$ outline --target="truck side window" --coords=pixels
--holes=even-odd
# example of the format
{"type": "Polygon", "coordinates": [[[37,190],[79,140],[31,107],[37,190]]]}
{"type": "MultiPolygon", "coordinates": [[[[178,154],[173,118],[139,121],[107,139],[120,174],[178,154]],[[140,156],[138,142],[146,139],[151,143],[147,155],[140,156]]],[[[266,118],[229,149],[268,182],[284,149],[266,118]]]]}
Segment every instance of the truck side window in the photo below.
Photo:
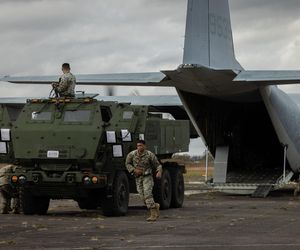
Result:
{"type": "Polygon", "coordinates": [[[109,122],[112,117],[112,115],[111,111],[109,107],[101,107],[101,112],[102,120],[105,122],[109,122]]]}
{"type": "Polygon", "coordinates": [[[52,116],[52,112],[39,112],[33,111],[35,112],[32,112],[31,116],[31,120],[40,121],[50,121],[52,116]]]}

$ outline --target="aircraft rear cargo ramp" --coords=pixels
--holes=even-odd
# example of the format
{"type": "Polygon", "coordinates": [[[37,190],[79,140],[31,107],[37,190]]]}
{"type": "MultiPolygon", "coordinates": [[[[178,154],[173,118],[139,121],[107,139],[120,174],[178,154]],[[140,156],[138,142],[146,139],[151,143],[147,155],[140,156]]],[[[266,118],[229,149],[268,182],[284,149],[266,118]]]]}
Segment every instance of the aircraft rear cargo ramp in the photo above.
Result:
{"type": "Polygon", "coordinates": [[[293,171],[283,169],[281,166],[277,167],[270,168],[270,167],[262,169],[260,168],[258,169],[252,168],[251,171],[246,171],[242,167],[240,171],[231,171],[227,169],[227,165],[226,154],[229,150],[225,147],[217,149],[216,157],[214,163],[214,167],[213,186],[216,191],[219,191],[232,194],[239,194],[252,195],[252,197],[260,198],[264,198],[268,195],[270,191],[278,189],[282,187],[290,181],[294,175],[293,171]]]}

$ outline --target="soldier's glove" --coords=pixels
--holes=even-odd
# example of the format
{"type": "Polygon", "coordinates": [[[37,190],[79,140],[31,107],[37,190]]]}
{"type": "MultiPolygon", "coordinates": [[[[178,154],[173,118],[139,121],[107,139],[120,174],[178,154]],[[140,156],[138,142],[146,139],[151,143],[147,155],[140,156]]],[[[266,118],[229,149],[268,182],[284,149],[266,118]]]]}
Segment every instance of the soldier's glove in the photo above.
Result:
{"type": "Polygon", "coordinates": [[[136,168],[135,167],[134,172],[135,177],[138,177],[142,175],[143,174],[143,170],[140,168],[136,168]]]}
{"type": "Polygon", "coordinates": [[[53,83],[51,84],[54,89],[58,87],[58,83],[53,83]]]}
{"type": "Polygon", "coordinates": [[[162,174],[161,171],[157,171],[156,173],[156,177],[157,179],[161,179],[162,174]]]}

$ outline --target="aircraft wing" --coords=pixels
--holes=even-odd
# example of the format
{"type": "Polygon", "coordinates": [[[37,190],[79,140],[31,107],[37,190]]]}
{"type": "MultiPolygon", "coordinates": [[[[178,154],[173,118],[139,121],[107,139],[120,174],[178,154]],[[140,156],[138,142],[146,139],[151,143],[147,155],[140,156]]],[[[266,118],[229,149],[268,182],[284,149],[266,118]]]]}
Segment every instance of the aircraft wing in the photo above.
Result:
{"type": "MultiPolygon", "coordinates": [[[[105,74],[88,74],[76,75],[77,85],[111,85],[126,86],[130,85],[139,86],[158,86],[162,87],[166,86],[172,86],[171,83],[163,73],[159,72],[151,72],[149,73],[127,73],[105,74]]],[[[49,84],[53,82],[57,82],[60,76],[57,75],[53,76],[7,76],[0,78],[0,81],[23,84],[49,84]]]]}
{"type": "Polygon", "coordinates": [[[266,71],[260,70],[257,71],[253,70],[245,70],[247,71],[242,71],[235,77],[234,82],[251,82],[258,85],[259,86],[270,85],[274,85],[295,84],[300,84],[300,71],[292,71],[288,70],[284,71],[278,70],[270,70],[266,71]]]}

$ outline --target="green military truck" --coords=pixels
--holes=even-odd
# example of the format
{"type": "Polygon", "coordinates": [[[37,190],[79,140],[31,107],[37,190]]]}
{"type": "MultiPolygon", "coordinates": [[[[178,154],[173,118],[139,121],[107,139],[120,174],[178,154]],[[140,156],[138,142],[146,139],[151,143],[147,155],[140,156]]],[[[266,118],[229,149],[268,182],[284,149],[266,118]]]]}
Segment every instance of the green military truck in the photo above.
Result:
{"type": "MultiPolygon", "coordinates": [[[[11,184],[20,187],[20,197],[22,209],[25,214],[47,214],[50,199],[74,199],[82,209],[94,209],[101,207],[105,215],[121,216],[127,213],[130,192],[136,192],[134,177],[128,173],[124,164],[126,156],[129,152],[135,149],[137,140],[142,139],[146,140],[148,149],[155,153],[163,166],[163,172],[161,180],[156,181],[154,191],[155,200],[160,203],[162,209],[182,206],[184,197],[184,183],[183,178],[184,166],[168,160],[173,153],[187,151],[189,143],[189,121],[164,119],[160,113],[150,112],[150,106],[140,106],[121,103],[99,101],[93,96],[84,96],[80,98],[69,99],[65,98],[29,99],[23,107],[12,113],[17,115],[13,122],[8,115],[0,115],[2,153],[0,158],[8,158],[19,166],[14,173],[10,175],[11,184]]],[[[6,114],[6,107],[2,104],[2,113],[6,114]]]]}

